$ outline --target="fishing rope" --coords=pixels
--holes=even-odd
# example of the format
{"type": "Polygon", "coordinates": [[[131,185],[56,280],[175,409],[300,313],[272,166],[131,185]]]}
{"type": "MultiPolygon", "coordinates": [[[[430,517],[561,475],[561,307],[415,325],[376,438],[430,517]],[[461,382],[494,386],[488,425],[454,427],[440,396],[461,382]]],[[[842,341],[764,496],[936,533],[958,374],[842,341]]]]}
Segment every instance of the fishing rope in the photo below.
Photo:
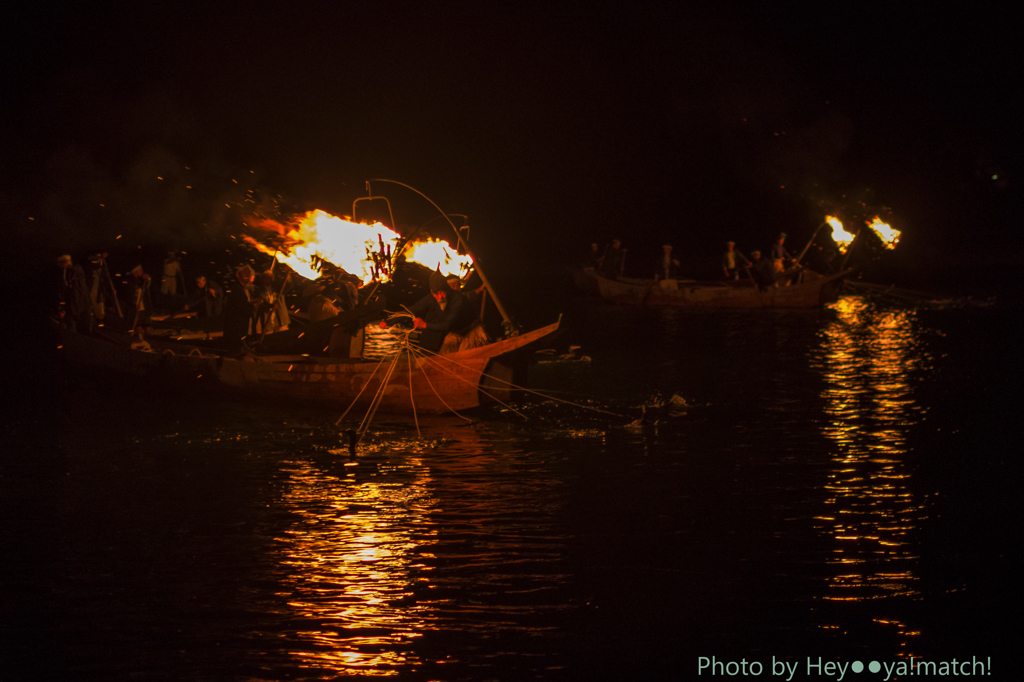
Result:
{"type": "MultiPolygon", "coordinates": [[[[536,395],[544,399],[568,404],[579,408],[622,418],[625,416],[559,398],[524,387],[486,373],[482,371],[480,374],[502,384],[520,390],[536,395]]],[[[441,355],[423,348],[410,345],[408,339],[411,331],[406,333],[405,342],[426,360],[426,353],[436,357],[442,357],[441,355]]],[[[388,319],[396,319],[402,317],[415,317],[407,307],[403,306],[405,313],[397,312],[392,314],[388,319]]],[[[502,405],[526,418],[524,415],[478,387],[478,390],[502,405]]],[[[448,356],[444,356],[445,360],[470,371],[475,371],[466,365],[453,360],[448,356]]],[[[447,371],[466,383],[470,383],[452,372],[450,368],[440,367],[443,371],[447,371]]]]}
{"type": "MultiPolygon", "coordinates": [[[[460,414],[444,400],[433,385],[424,367],[426,362],[466,384],[476,388],[480,393],[525,419],[529,419],[526,415],[469,380],[437,361],[443,358],[446,362],[475,373],[474,369],[447,356],[413,345],[410,340],[411,334],[417,330],[415,328],[390,334],[398,341],[399,349],[393,356],[385,356],[378,363],[350,405],[334,424],[338,425],[347,416],[386,360],[391,360],[390,364],[356,432],[360,436],[366,433],[380,405],[403,352],[407,353],[410,401],[418,436],[422,438],[413,392],[413,357],[424,362],[415,362],[431,390],[438,399],[451,413],[468,422],[472,420],[460,414]]],[[[541,398],[612,416],[624,417],[618,414],[566,400],[521,386],[482,371],[478,374],[505,386],[535,395],[541,398]]],[[[402,306],[405,312],[396,312],[389,315],[388,320],[397,320],[401,318],[415,319],[415,315],[406,307],[402,306]]]]}
{"type": "Polygon", "coordinates": [[[344,419],[354,406],[381,366],[388,358],[384,357],[380,361],[369,378],[364,383],[357,395],[349,406],[335,423],[336,427],[344,419]]]}
{"type": "Polygon", "coordinates": [[[360,423],[355,432],[360,434],[364,434],[370,429],[370,425],[377,414],[377,410],[384,399],[384,395],[398,361],[399,354],[396,354],[392,360],[387,372],[384,376],[374,398],[371,402],[366,414],[360,423]]]}
{"type": "MultiPolygon", "coordinates": [[[[429,357],[421,353],[421,357],[440,369],[447,372],[464,383],[474,387],[481,393],[515,413],[526,419],[528,419],[525,415],[499,399],[495,396],[485,391],[476,384],[470,382],[457,374],[449,368],[445,368],[429,357]]],[[[459,366],[466,367],[464,364],[459,366]]],[[[417,349],[418,351],[425,349],[417,349]]],[[[473,370],[467,367],[471,371],[473,370]]]]}
{"type": "Polygon", "coordinates": [[[370,426],[374,420],[387,392],[387,387],[398,366],[398,361],[401,357],[401,352],[409,352],[410,369],[409,398],[413,408],[413,418],[416,423],[416,431],[419,436],[424,436],[420,430],[420,421],[416,411],[416,402],[413,397],[412,354],[409,338],[412,331],[405,333],[399,333],[394,336],[400,337],[399,343],[401,346],[395,354],[374,398],[370,403],[370,407],[356,432],[361,435],[370,430],[370,426]]]}
{"type": "MultiPolygon", "coordinates": [[[[625,416],[565,400],[514,384],[503,379],[481,372],[481,375],[516,389],[531,393],[545,399],[551,400],[568,404],[577,407],[612,416],[625,418],[625,416]]],[[[451,356],[445,356],[420,348],[416,352],[429,353],[438,357],[442,357],[446,360],[451,363],[473,371],[470,367],[451,359],[451,356]]]]}
{"type": "MultiPolygon", "coordinates": [[[[367,432],[386,393],[387,387],[397,367],[403,352],[408,352],[409,370],[409,394],[418,435],[422,437],[418,422],[418,417],[413,396],[412,377],[412,357],[411,346],[409,342],[410,332],[401,332],[393,335],[399,338],[400,349],[391,357],[386,356],[379,362],[370,378],[364,384],[356,398],[346,411],[344,417],[359,398],[379,368],[389,358],[391,362],[356,432],[361,436],[367,432]]],[[[394,313],[391,318],[404,316],[404,313],[394,313]]],[[[340,423],[341,417],[336,423],[340,423]]]]}
{"type": "Polygon", "coordinates": [[[365,432],[365,428],[368,427],[368,422],[375,410],[374,410],[389,379],[394,365],[397,360],[397,355],[392,358],[387,371],[385,373],[370,403],[364,416],[356,430],[356,433],[361,435],[365,432]]]}
{"type": "MultiPolygon", "coordinates": [[[[380,360],[368,379],[364,382],[362,387],[348,407],[335,423],[336,427],[344,419],[355,405],[376,374],[382,364],[386,361],[396,359],[391,356],[385,355],[380,360]]],[[[408,346],[408,334],[406,332],[404,341],[408,346]]],[[[392,317],[402,316],[402,313],[393,313],[392,317]]],[[[371,406],[376,399],[376,395],[371,402],[371,406]]],[[[378,387],[378,393],[382,390],[378,387]]],[[[397,352],[401,354],[401,349],[397,352]]],[[[401,335],[401,331],[400,333],[394,336],[401,335]]]]}
{"type": "Polygon", "coordinates": [[[413,383],[412,385],[413,373],[412,364],[413,354],[408,345],[408,341],[406,341],[407,349],[409,388],[409,395],[418,437],[422,438],[422,434],[420,430],[413,392],[413,383]]]}
{"type": "Polygon", "coordinates": [[[382,381],[367,413],[363,421],[357,431],[360,435],[366,432],[383,398],[387,386],[392,376],[401,354],[400,350],[395,356],[385,376],[382,381]]]}
{"type": "Polygon", "coordinates": [[[473,420],[460,414],[445,401],[436,390],[430,380],[428,375],[423,367],[420,363],[416,363],[431,389],[440,402],[451,412],[462,419],[468,422],[472,422],[473,420]]]}

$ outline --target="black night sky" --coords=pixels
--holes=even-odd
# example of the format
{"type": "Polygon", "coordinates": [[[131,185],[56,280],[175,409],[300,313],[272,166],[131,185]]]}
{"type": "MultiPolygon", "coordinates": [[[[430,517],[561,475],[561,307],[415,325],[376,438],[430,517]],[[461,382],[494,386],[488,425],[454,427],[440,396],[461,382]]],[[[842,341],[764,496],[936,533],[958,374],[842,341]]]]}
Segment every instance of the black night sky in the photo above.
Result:
{"type": "MultiPolygon", "coordinates": [[[[217,3],[212,4],[82,3],[19,10],[5,21],[1,212],[14,248],[47,258],[60,252],[108,249],[116,236],[158,248],[186,248],[234,228],[229,204],[251,188],[295,206],[347,213],[369,178],[393,178],[417,187],[449,212],[467,214],[481,261],[517,264],[520,273],[570,261],[586,243],[622,237],[635,253],[655,253],[662,242],[673,241],[692,269],[715,261],[722,241],[731,238],[747,249],[765,248],[774,233],[785,229],[799,247],[826,213],[883,212],[905,234],[887,272],[909,282],[1004,270],[1020,258],[1021,62],[1010,12],[978,5],[923,13],[879,4],[803,9],[731,3],[662,5],[530,5],[500,9],[486,5],[355,3],[217,3]]],[[[394,197],[398,223],[419,225],[433,210],[401,190],[380,185],[373,190],[394,197]]]]}

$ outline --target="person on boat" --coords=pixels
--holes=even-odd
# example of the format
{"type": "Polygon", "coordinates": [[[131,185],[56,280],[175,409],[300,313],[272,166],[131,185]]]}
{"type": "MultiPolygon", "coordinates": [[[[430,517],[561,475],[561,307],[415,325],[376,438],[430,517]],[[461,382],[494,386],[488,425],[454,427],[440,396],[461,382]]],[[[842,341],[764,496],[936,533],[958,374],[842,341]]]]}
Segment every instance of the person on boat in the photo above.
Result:
{"type": "Polygon", "coordinates": [[[338,307],[337,302],[328,292],[323,286],[312,293],[307,310],[307,314],[312,322],[318,322],[338,315],[342,310],[338,307]]]}
{"type": "Polygon", "coordinates": [[[482,320],[483,310],[483,297],[486,286],[482,283],[475,289],[468,287],[468,282],[464,285],[458,276],[452,276],[447,279],[448,286],[454,291],[462,294],[466,299],[466,306],[468,310],[465,314],[465,320],[469,320],[471,316],[469,310],[475,316],[469,326],[462,331],[452,331],[447,334],[441,348],[440,354],[446,354],[478,347],[488,344],[490,340],[484,328],[482,320]]]}
{"type": "Polygon", "coordinates": [[[196,309],[200,318],[211,318],[218,317],[223,313],[224,295],[224,290],[218,283],[208,280],[205,276],[201,275],[196,278],[196,292],[191,301],[186,305],[186,309],[196,309]]]}
{"type": "Polygon", "coordinates": [[[153,306],[151,291],[150,287],[151,279],[140,264],[135,266],[129,273],[129,289],[130,311],[126,318],[132,321],[132,331],[143,328],[150,329],[153,306]]]}
{"type": "Polygon", "coordinates": [[[793,260],[793,256],[788,252],[784,245],[787,234],[783,231],[776,239],[771,249],[771,256],[774,273],[778,274],[784,271],[788,263],[793,260]]]}
{"type": "Polygon", "coordinates": [[[308,297],[309,301],[307,308],[307,314],[312,322],[317,322],[328,319],[352,308],[349,304],[350,297],[345,285],[328,276],[322,276],[304,291],[304,298],[308,297]]]}
{"type": "Polygon", "coordinates": [[[359,304],[359,285],[363,284],[359,278],[339,268],[328,268],[326,263],[320,277],[305,289],[301,298],[308,299],[307,314],[313,322],[321,321],[353,309],[359,304]]]}
{"type": "Polygon", "coordinates": [[[353,309],[360,304],[360,289],[362,286],[362,280],[357,276],[342,270],[337,281],[335,288],[340,306],[343,311],[348,311],[353,309]]]}
{"type": "Polygon", "coordinates": [[[161,296],[168,297],[166,296],[175,297],[178,293],[178,281],[179,277],[183,278],[182,269],[177,254],[173,251],[169,251],[166,258],[163,263],[163,276],[161,280],[160,291],[161,296]]]}
{"type": "Polygon", "coordinates": [[[590,243],[590,248],[584,260],[584,267],[599,271],[603,260],[597,242],[590,243]]]}
{"type": "Polygon", "coordinates": [[[750,268],[755,283],[759,290],[764,290],[775,286],[775,276],[773,268],[772,261],[762,256],[760,250],[755,250],[750,253],[752,261],[750,268]]]}
{"type": "Polygon", "coordinates": [[[105,260],[106,254],[101,253],[90,256],[89,263],[90,269],[87,277],[89,289],[89,295],[94,317],[97,322],[102,322],[106,316],[106,303],[110,292],[114,290],[105,267],[105,260]]]}
{"type": "Polygon", "coordinates": [[[288,276],[279,284],[275,283],[274,274],[272,270],[267,270],[260,274],[259,282],[255,288],[255,294],[263,301],[258,311],[257,330],[260,334],[287,330],[290,324],[290,317],[285,302],[283,292],[288,280],[288,276]]]}
{"type": "Polygon", "coordinates": [[[751,266],[751,262],[743,254],[736,250],[734,241],[728,241],[726,244],[726,250],[722,257],[722,262],[723,272],[726,279],[738,280],[740,269],[751,266]]]}
{"type": "MultiPolygon", "coordinates": [[[[437,270],[429,276],[430,293],[408,309],[414,315],[413,328],[419,331],[418,345],[426,350],[438,353],[442,348],[449,333],[464,334],[477,322],[474,312],[462,294],[450,288],[443,274],[437,270]]],[[[386,319],[380,323],[381,329],[390,326],[386,319]]]]}
{"type": "Polygon", "coordinates": [[[481,297],[485,287],[482,283],[474,289],[468,287],[468,282],[464,285],[461,279],[456,276],[451,276],[446,279],[450,289],[459,292],[471,303],[476,303],[481,297]]]}
{"type": "Polygon", "coordinates": [[[626,249],[621,247],[621,241],[618,239],[613,239],[609,247],[607,248],[602,261],[601,272],[606,278],[614,280],[621,276],[624,269],[624,264],[626,249]]]}
{"type": "Polygon", "coordinates": [[[243,265],[236,269],[234,285],[225,297],[224,320],[224,331],[223,338],[229,352],[238,352],[242,347],[243,339],[254,333],[255,329],[254,319],[256,312],[262,301],[255,293],[254,288],[255,273],[249,265],[243,265]]]}
{"type": "Polygon", "coordinates": [[[654,278],[656,282],[664,280],[674,280],[678,278],[680,267],[680,262],[672,254],[673,248],[671,244],[664,244],[662,248],[663,252],[660,258],[656,261],[654,278]]]}
{"type": "Polygon", "coordinates": [[[59,276],[57,284],[58,314],[61,324],[65,329],[82,333],[91,333],[93,323],[93,313],[83,268],[78,265],[73,265],[70,255],[65,254],[58,258],[59,276]]]}

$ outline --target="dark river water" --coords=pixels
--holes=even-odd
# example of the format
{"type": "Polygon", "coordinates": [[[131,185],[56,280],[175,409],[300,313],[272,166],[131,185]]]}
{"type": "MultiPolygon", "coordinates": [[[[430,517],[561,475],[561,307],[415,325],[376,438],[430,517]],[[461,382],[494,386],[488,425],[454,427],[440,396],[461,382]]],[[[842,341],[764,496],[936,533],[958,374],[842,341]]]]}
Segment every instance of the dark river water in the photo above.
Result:
{"type": "Polygon", "coordinates": [[[693,311],[619,308],[573,300],[562,345],[579,345],[582,358],[551,357],[531,368],[531,384],[567,402],[526,401],[470,415],[421,418],[422,438],[412,424],[379,415],[354,459],[344,445],[333,409],[217,399],[110,380],[104,387],[55,369],[7,391],[0,479],[0,680],[313,680],[379,675],[428,680],[773,678],[840,679],[825,663],[844,665],[851,680],[906,678],[885,671],[899,662],[985,662],[971,672],[1012,680],[1020,601],[1011,595],[1020,574],[1017,427],[1021,360],[1018,307],[1001,304],[914,310],[845,297],[822,311],[693,311]]]}

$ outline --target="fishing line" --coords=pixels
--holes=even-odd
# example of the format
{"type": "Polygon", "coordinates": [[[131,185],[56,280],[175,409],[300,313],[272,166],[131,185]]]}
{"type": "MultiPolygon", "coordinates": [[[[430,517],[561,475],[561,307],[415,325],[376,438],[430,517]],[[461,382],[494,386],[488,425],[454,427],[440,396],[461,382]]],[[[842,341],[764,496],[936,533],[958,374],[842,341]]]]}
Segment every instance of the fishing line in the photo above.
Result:
{"type": "MultiPolygon", "coordinates": [[[[503,379],[481,372],[482,375],[511,387],[551,400],[568,404],[577,407],[616,417],[625,418],[625,416],[565,400],[514,384],[503,379]]],[[[471,368],[456,361],[447,356],[442,356],[425,349],[419,348],[416,352],[427,353],[438,357],[442,357],[453,364],[458,365],[471,371],[471,368]]],[[[452,370],[445,370],[450,372],[452,370]]]]}
{"type": "MultiPolygon", "coordinates": [[[[478,391],[512,411],[526,419],[529,419],[523,414],[497,398],[493,395],[485,391],[476,384],[472,383],[455,373],[450,368],[446,368],[440,365],[431,358],[427,357],[425,354],[421,354],[423,358],[441,369],[442,371],[446,371],[454,377],[467,384],[475,387],[478,391]]],[[[465,367],[471,371],[474,371],[464,365],[459,365],[465,367]]],[[[416,349],[419,351],[425,349],[416,349]]],[[[461,363],[452,363],[456,365],[461,363]]]]}
{"type": "Polygon", "coordinates": [[[447,403],[437,392],[424,369],[417,363],[427,382],[433,392],[440,402],[445,405],[446,408],[454,414],[464,420],[471,423],[473,420],[458,413],[455,409],[450,407],[447,403]]]}
{"type": "Polygon", "coordinates": [[[420,431],[414,398],[412,380],[413,376],[412,361],[413,354],[409,346],[407,340],[406,345],[408,363],[409,391],[410,401],[412,408],[413,414],[418,436],[422,438],[422,435],[420,431]]]}
{"type": "Polygon", "coordinates": [[[390,380],[401,354],[401,350],[395,356],[382,382],[366,415],[357,432],[361,434],[365,433],[383,398],[387,385],[390,380]]]}
{"type": "Polygon", "coordinates": [[[363,385],[357,395],[349,406],[335,423],[336,427],[344,419],[352,408],[356,403],[377,372],[379,368],[388,358],[384,356],[380,361],[367,381],[363,385]]]}

